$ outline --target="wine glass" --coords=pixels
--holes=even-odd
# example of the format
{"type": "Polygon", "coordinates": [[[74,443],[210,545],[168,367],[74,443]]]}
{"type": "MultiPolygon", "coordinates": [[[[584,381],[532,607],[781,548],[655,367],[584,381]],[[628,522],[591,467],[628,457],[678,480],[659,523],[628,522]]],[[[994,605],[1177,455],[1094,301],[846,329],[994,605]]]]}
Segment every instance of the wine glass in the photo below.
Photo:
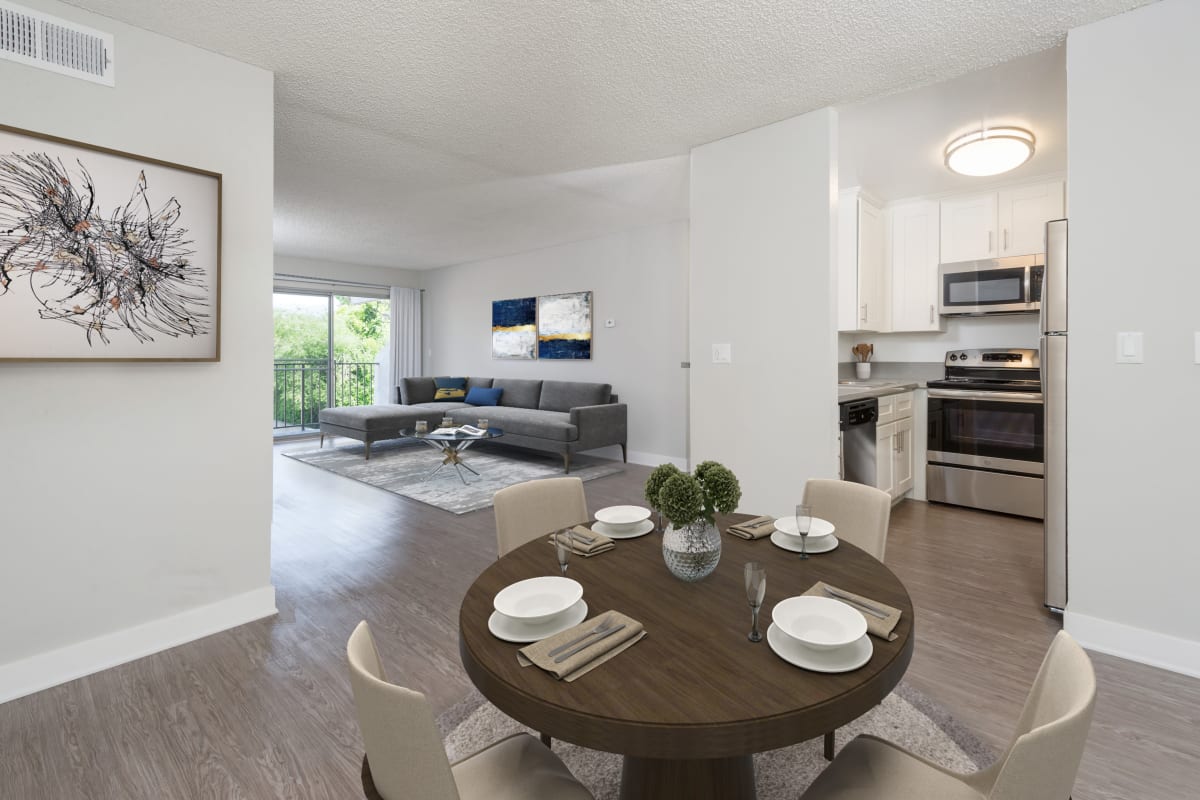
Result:
{"type": "Polygon", "coordinates": [[[760,632],[758,623],[759,611],[764,600],[766,588],[766,568],[757,562],[750,562],[744,565],[744,572],[746,595],[752,610],[752,629],[747,638],[753,642],[760,642],[763,638],[760,632]]]}
{"type": "Polygon", "coordinates": [[[573,532],[571,528],[564,528],[555,533],[554,539],[557,557],[560,568],[562,574],[565,575],[567,571],[573,537],[573,532]]]}
{"type": "Polygon", "coordinates": [[[801,559],[809,559],[806,549],[806,540],[811,528],[812,519],[810,506],[804,504],[796,504],[795,517],[797,525],[797,531],[801,538],[802,542],[801,559]]]}

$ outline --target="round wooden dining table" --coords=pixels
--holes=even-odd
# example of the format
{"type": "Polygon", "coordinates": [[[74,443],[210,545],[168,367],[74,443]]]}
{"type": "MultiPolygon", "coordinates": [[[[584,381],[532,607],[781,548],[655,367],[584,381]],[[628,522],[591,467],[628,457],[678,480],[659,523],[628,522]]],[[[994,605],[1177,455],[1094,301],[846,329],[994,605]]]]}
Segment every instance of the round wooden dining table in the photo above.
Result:
{"type": "MultiPolygon", "coordinates": [[[[722,533],[723,552],[716,571],[700,582],[686,583],[670,575],[663,561],[661,532],[618,541],[612,550],[588,559],[573,554],[566,575],[582,583],[589,619],[613,609],[644,623],[646,638],[574,682],[561,681],[536,667],[518,665],[518,645],[496,639],[487,629],[495,593],[521,579],[559,573],[554,549],[543,536],[512,551],[485,570],[470,587],[460,608],[460,652],[465,670],[481,693],[507,715],[554,739],[624,756],[621,798],[755,798],[752,754],[818,737],[856,719],[882,701],[900,681],[910,661],[914,644],[912,604],[903,584],[883,563],[843,540],[835,550],[804,560],[764,539],[749,541],[722,533]],[[774,604],[807,591],[817,580],[903,610],[894,642],[872,636],[873,654],[865,667],[842,674],[815,673],[791,665],[770,650],[765,634],[774,604]],[[744,587],[743,565],[754,560],[766,567],[767,589],[762,614],[763,642],[748,641],[751,614],[744,587]]],[[[752,516],[735,514],[717,518],[721,529],[752,516]]]]}

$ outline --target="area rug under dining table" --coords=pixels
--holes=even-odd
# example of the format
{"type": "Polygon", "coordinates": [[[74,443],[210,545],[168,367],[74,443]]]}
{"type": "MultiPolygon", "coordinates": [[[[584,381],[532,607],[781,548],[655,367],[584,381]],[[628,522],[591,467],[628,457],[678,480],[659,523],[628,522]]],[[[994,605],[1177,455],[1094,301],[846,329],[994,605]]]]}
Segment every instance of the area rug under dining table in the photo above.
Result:
{"type": "MultiPolygon", "coordinates": [[[[422,443],[410,438],[374,443],[369,461],[363,457],[363,444],[356,442],[339,446],[283,451],[283,455],[321,469],[457,514],[462,514],[490,507],[495,491],[525,481],[564,475],[560,456],[484,443],[472,447],[464,453],[464,461],[481,474],[477,477],[469,474],[469,484],[465,485],[454,471],[447,469],[432,478],[430,474],[441,462],[441,455],[422,443]]],[[[623,464],[584,456],[575,458],[570,474],[585,481],[622,472],[623,464]]]]}
{"type": "MultiPolygon", "coordinates": [[[[990,764],[996,755],[937,703],[903,682],[881,704],[861,718],[837,730],[837,744],[839,749],[859,734],[871,734],[897,744],[940,765],[961,772],[972,772],[990,764]]],[[[441,715],[438,721],[452,763],[516,732],[537,733],[507,716],[472,688],[468,697],[441,715]]],[[[821,741],[817,739],[753,756],[758,800],[794,800],[829,763],[823,758],[821,741]]],[[[620,788],[622,757],[618,754],[602,752],[555,740],[552,749],[598,800],[617,800],[620,788]]]]}

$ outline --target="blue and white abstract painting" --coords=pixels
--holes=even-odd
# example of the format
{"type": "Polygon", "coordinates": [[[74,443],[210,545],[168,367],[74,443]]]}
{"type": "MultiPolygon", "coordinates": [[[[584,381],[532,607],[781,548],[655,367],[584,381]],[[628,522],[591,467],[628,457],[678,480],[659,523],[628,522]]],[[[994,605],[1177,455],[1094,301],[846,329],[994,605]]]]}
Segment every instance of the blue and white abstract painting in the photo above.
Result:
{"type": "Polygon", "coordinates": [[[492,356],[496,359],[534,360],[537,337],[536,329],[537,297],[493,301],[492,318],[492,356]]]}
{"type": "Polygon", "coordinates": [[[538,328],[537,343],[539,359],[559,359],[582,360],[591,358],[592,323],[592,291],[542,296],[538,298],[538,328]]]}

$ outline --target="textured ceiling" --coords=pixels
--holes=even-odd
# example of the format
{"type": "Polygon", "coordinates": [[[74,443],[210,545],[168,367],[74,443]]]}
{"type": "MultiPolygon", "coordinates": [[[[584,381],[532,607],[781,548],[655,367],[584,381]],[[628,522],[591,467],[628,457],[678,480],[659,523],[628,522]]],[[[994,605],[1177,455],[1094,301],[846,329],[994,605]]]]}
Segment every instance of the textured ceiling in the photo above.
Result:
{"type": "Polygon", "coordinates": [[[1068,29],[1143,4],[1147,0],[754,0],[633,2],[629,0],[254,0],[75,0],[75,5],[273,70],[276,74],[277,176],[276,245],[278,252],[401,267],[428,267],[532,248],[686,214],[686,162],[665,159],[702,143],[826,105],[849,102],[941,80],[1054,46],[1068,29]]]}

